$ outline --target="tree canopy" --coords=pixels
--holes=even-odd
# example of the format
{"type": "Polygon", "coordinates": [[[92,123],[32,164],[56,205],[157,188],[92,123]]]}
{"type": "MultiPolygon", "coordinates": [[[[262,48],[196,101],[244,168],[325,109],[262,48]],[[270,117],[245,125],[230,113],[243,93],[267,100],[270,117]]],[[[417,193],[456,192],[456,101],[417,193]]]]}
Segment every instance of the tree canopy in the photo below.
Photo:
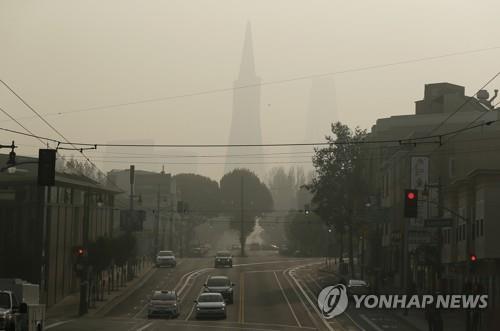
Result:
{"type": "Polygon", "coordinates": [[[195,174],[180,174],[173,176],[176,182],[176,186],[180,192],[180,200],[188,203],[190,212],[196,214],[208,217],[215,216],[221,211],[221,207],[219,187],[218,183],[207,177],[195,174]]]}
{"type": "Polygon", "coordinates": [[[247,237],[252,231],[254,227],[256,218],[266,212],[272,211],[273,207],[273,201],[272,196],[267,186],[259,180],[259,179],[252,171],[245,169],[236,169],[222,176],[220,183],[221,202],[223,213],[230,217],[230,224],[233,229],[240,231],[242,213],[243,215],[243,235],[242,250],[247,237]],[[241,211],[243,208],[243,214],[241,211]]]}

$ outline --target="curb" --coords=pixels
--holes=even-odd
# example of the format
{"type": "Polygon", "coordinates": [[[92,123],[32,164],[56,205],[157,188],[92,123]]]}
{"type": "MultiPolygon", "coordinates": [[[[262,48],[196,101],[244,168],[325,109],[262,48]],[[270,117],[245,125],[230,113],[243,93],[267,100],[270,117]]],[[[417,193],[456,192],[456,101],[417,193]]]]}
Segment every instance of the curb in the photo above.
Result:
{"type": "Polygon", "coordinates": [[[127,299],[131,295],[139,288],[145,284],[153,275],[155,270],[154,265],[151,265],[149,270],[145,272],[125,288],[122,293],[119,293],[109,301],[104,304],[100,307],[88,313],[83,316],[96,317],[102,317],[115,307],[127,299]]]}

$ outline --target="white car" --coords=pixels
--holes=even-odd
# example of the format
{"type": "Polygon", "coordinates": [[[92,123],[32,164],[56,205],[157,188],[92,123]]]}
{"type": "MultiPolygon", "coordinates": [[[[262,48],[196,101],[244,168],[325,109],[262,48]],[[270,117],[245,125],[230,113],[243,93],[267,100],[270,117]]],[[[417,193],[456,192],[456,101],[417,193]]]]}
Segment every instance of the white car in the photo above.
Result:
{"type": "Polygon", "coordinates": [[[349,295],[354,295],[352,294],[360,295],[369,294],[370,290],[370,288],[367,282],[363,280],[350,279],[347,284],[347,291],[349,295]]]}
{"type": "Polygon", "coordinates": [[[160,267],[165,266],[175,267],[176,265],[176,258],[173,252],[171,251],[161,251],[157,254],[156,259],[156,267],[160,267]]]}
{"type": "Polygon", "coordinates": [[[194,301],[195,303],[196,318],[209,317],[218,317],[227,318],[226,305],[224,297],[219,293],[206,292],[199,295],[198,299],[194,301]]]}

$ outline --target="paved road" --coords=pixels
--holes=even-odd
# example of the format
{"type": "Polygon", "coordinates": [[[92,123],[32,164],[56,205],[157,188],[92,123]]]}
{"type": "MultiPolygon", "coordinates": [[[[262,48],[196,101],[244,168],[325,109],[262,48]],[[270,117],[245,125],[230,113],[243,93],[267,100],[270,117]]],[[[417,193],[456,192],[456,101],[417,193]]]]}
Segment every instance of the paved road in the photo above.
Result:
{"type": "Polygon", "coordinates": [[[321,318],[316,306],[317,294],[323,286],[328,285],[332,280],[318,273],[317,268],[322,259],[308,259],[284,258],[272,252],[252,252],[253,256],[242,258],[234,257],[234,268],[214,269],[212,258],[190,258],[182,259],[175,268],[169,269],[165,268],[157,269],[147,281],[126,299],[102,316],[80,318],[51,328],[56,331],[77,330],[115,330],[148,331],[169,329],[176,330],[341,330],[413,330],[396,319],[390,319],[392,315],[382,312],[378,316],[376,311],[351,311],[336,318],[328,321],[321,318]],[[228,315],[226,320],[197,320],[193,311],[193,302],[201,291],[204,283],[209,275],[227,275],[235,284],[234,303],[228,306],[228,315]],[[180,316],[175,319],[147,319],[146,308],[150,296],[154,289],[177,289],[182,299],[180,316]]]}

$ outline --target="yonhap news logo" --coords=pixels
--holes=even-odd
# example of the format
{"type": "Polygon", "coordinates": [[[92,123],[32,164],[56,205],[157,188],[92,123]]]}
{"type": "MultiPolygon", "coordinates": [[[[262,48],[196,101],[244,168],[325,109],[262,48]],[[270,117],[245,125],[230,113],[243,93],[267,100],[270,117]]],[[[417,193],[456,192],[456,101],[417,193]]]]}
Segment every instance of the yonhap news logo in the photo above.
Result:
{"type": "Polygon", "coordinates": [[[349,296],[346,286],[342,284],[338,284],[333,286],[328,286],[322,289],[318,296],[317,303],[323,317],[329,319],[344,313],[348,306],[350,297],[354,302],[354,309],[364,308],[369,309],[424,309],[429,306],[438,309],[486,309],[488,306],[488,294],[435,294],[413,295],[402,295],[398,294],[382,295],[367,294],[359,295],[354,294],[349,296]]]}
{"type": "Polygon", "coordinates": [[[348,301],[347,290],[346,286],[342,284],[336,284],[338,285],[330,286],[326,287],[319,293],[317,302],[321,312],[324,318],[330,319],[343,313],[346,309],[348,305],[348,301]]]}

